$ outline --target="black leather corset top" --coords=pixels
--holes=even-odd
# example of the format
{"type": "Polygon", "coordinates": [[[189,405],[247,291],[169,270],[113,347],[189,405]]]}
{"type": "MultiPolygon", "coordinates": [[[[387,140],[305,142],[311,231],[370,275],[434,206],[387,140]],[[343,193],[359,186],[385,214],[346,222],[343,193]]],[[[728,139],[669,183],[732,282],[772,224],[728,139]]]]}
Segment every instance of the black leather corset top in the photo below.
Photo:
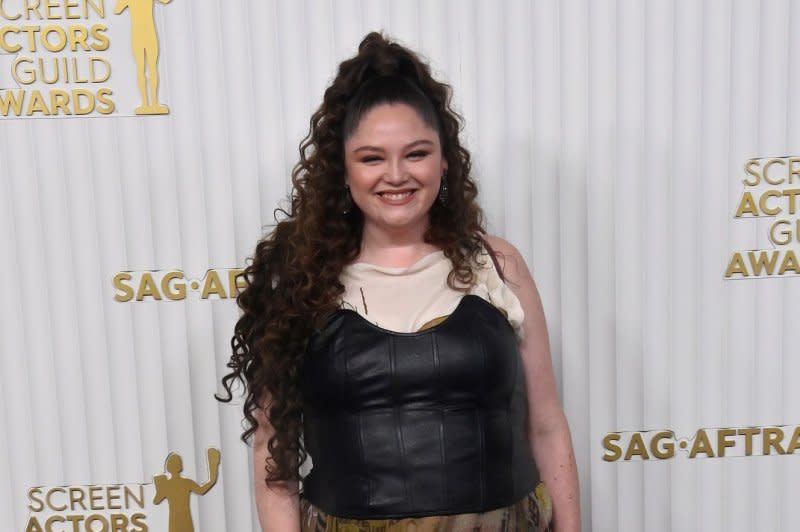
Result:
{"type": "Polygon", "coordinates": [[[304,442],[314,466],[303,482],[303,496],[323,511],[335,516],[357,518],[389,518],[481,512],[513,504],[534,488],[539,478],[526,435],[527,405],[524,376],[515,333],[503,314],[487,301],[475,295],[465,295],[445,321],[417,333],[399,333],[379,328],[352,310],[338,309],[322,330],[310,339],[301,379],[304,406],[303,419],[304,442]]]}

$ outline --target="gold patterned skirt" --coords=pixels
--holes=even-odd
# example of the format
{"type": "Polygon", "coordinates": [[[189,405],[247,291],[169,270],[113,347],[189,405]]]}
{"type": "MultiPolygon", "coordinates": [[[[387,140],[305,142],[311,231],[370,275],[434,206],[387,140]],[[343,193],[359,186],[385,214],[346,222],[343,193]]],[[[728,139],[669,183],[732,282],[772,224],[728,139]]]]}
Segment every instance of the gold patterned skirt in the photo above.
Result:
{"type": "Polygon", "coordinates": [[[342,518],[329,515],[317,508],[304,498],[300,499],[301,532],[552,532],[552,503],[544,483],[542,482],[522,499],[512,505],[481,513],[460,514],[396,519],[360,519],[342,518]]]}

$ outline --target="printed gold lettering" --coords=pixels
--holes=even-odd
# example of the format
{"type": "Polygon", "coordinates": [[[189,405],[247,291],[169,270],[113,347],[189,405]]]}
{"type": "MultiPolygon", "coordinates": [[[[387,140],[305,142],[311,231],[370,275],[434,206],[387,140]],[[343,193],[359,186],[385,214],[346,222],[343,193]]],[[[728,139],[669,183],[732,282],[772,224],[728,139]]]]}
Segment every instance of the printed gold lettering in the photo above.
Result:
{"type": "Polygon", "coordinates": [[[51,114],[45,102],[44,98],[39,90],[34,90],[29,93],[30,97],[28,100],[28,105],[26,109],[26,116],[31,116],[36,113],[41,113],[47,116],[51,114]]]}
{"type": "Polygon", "coordinates": [[[161,290],[168,299],[173,300],[181,300],[185,299],[186,287],[184,282],[179,282],[171,283],[172,280],[183,279],[183,272],[179,271],[172,271],[164,275],[161,282],[161,290]]]}
{"type": "Polygon", "coordinates": [[[67,35],[65,31],[61,26],[55,25],[45,25],[41,31],[41,43],[49,52],[59,52],[63,50],[67,47],[67,35]],[[52,34],[56,36],[56,42],[54,45],[51,39],[52,34]]]}
{"type": "Polygon", "coordinates": [[[137,497],[135,492],[128,486],[124,486],[124,490],[125,508],[133,508],[132,500],[139,508],[144,509],[144,500],[145,502],[144,488],[141,484],[138,487],[139,492],[137,497]]]}
{"type": "Polygon", "coordinates": [[[745,167],[745,172],[755,178],[754,181],[746,179],[742,182],[747,186],[755,186],[759,184],[760,180],[760,173],[756,169],[760,167],[760,163],[758,159],[751,159],[746,162],[745,167]]]}
{"type": "Polygon", "coordinates": [[[89,31],[84,25],[74,24],[68,27],[69,47],[71,51],[77,51],[79,45],[85,52],[91,51],[91,49],[87,41],[89,37],[89,31]]]}
{"type": "MultiPolygon", "coordinates": [[[[12,76],[15,81],[23,85],[34,83],[36,79],[35,68],[26,66],[34,64],[33,60],[24,56],[22,56],[15,59],[12,63],[12,76]]],[[[24,98],[24,96],[20,100],[21,102],[24,98]]]]}
{"type": "Polygon", "coordinates": [[[115,289],[119,291],[115,294],[114,299],[119,302],[128,302],[133,298],[134,294],[133,287],[126,283],[132,279],[131,273],[125,272],[119,272],[114,277],[112,281],[115,289]]]}
{"type": "Polygon", "coordinates": [[[696,434],[689,454],[689,458],[695,458],[698,454],[702,453],[709,457],[713,458],[715,456],[707,434],[704,429],[699,429],[696,434]]]}
{"type": "Polygon", "coordinates": [[[774,180],[770,179],[769,174],[769,167],[775,164],[785,165],[786,163],[782,159],[774,158],[767,161],[764,166],[762,174],[765,181],[773,185],[778,185],[783,183],[784,179],[782,178],[774,180]]]}
{"type": "Polygon", "coordinates": [[[749,273],[747,270],[745,262],[739,252],[736,252],[731,259],[725,273],[725,277],[730,277],[735,274],[739,274],[745,277],[749,277],[749,273]]]}
{"type": "Polygon", "coordinates": [[[40,6],[40,0],[25,0],[26,19],[31,21],[31,15],[35,14],[38,20],[42,20],[42,16],[39,10],[40,6]]]}
{"type": "Polygon", "coordinates": [[[136,297],[137,301],[141,301],[146,297],[152,297],[157,300],[161,300],[162,298],[150,272],[146,272],[142,274],[139,285],[139,290],[136,297]]]}
{"type": "Polygon", "coordinates": [[[644,460],[650,459],[649,457],[646,446],[640,433],[636,432],[632,434],[630,442],[629,442],[627,451],[623,460],[629,461],[633,456],[640,456],[644,460]]]}
{"type": "Polygon", "coordinates": [[[95,109],[95,99],[93,94],[91,91],[84,89],[72,89],[73,109],[74,115],[84,115],[89,114],[95,109]],[[81,99],[85,99],[85,102],[81,99]]]}
{"type": "Polygon", "coordinates": [[[753,216],[759,216],[759,215],[756,203],[749,191],[745,191],[742,195],[736,212],[735,217],[738,218],[742,217],[745,213],[750,214],[753,216]]]}
{"type": "Polygon", "coordinates": [[[102,501],[102,486],[90,486],[89,490],[90,508],[93,510],[100,510],[104,509],[102,504],[99,505],[95,504],[99,501],[102,501]]]}
{"type": "Polygon", "coordinates": [[[763,455],[769,455],[773,447],[777,453],[782,455],[785,454],[785,450],[781,447],[781,442],[784,436],[783,431],[778,427],[764,427],[762,434],[762,447],[763,455]]]}
{"type": "Polygon", "coordinates": [[[28,47],[29,52],[37,52],[36,36],[40,30],[40,26],[30,25],[24,25],[19,28],[21,32],[25,33],[27,37],[28,47]]]}
{"type": "Polygon", "coordinates": [[[52,498],[54,493],[58,493],[63,494],[66,500],[66,490],[62,487],[56,487],[49,490],[46,495],[46,499],[47,507],[55,511],[63,511],[67,509],[66,501],[63,505],[58,506],[54,503],[52,498]]]}
{"type": "Polygon", "coordinates": [[[787,249],[778,272],[782,276],[786,271],[791,270],[796,273],[800,273],[800,263],[798,263],[796,255],[793,249],[787,249]]]}
{"type": "Polygon", "coordinates": [[[778,215],[782,210],[778,207],[771,207],[767,205],[767,200],[772,197],[778,197],[782,196],[782,191],[777,189],[770,189],[763,192],[759,198],[759,206],[761,210],[764,214],[771,215],[778,215]]]}
{"type": "Polygon", "coordinates": [[[115,501],[121,500],[120,486],[107,486],[106,490],[107,508],[111,510],[121,510],[123,506],[115,504],[115,501]]]}
{"type": "Polygon", "coordinates": [[[231,297],[236,297],[240,292],[242,290],[247,287],[247,281],[243,274],[244,270],[240,268],[233,268],[228,271],[229,283],[229,293],[231,297]]]}
{"type": "Polygon", "coordinates": [[[753,447],[753,436],[761,433],[761,429],[757,427],[750,428],[741,428],[737,430],[737,435],[745,435],[745,456],[751,456],[753,447]]]}
{"type": "Polygon", "coordinates": [[[80,514],[72,514],[65,517],[72,525],[72,532],[80,530],[80,524],[84,521],[84,516],[80,514]]]}
{"type": "Polygon", "coordinates": [[[5,0],[0,0],[0,18],[10,21],[19,20],[23,15],[19,12],[12,14],[7,11],[5,4],[5,0]]]}
{"type": "Polygon", "coordinates": [[[78,503],[85,512],[87,509],[84,503],[84,493],[82,489],[78,487],[70,487],[69,489],[70,509],[74,512],[78,503]]]}
{"type": "Polygon", "coordinates": [[[772,275],[779,253],[776,249],[769,251],[760,251],[756,259],[756,252],[752,251],[748,252],[753,275],[761,275],[762,268],[766,270],[768,275],[772,275]],[[766,260],[768,256],[770,260],[766,260]]]}
{"type": "Polygon", "coordinates": [[[137,527],[129,532],[148,532],[148,526],[146,522],[146,515],[141,513],[136,513],[131,516],[131,523],[137,527]]]}
{"type": "Polygon", "coordinates": [[[51,97],[51,107],[53,114],[58,115],[60,110],[66,115],[72,115],[71,111],[69,107],[70,99],[69,93],[60,89],[53,89],[50,91],[51,97]]]}
{"type": "Polygon", "coordinates": [[[89,8],[100,18],[105,18],[105,7],[104,0],[84,0],[84,18],[89,19],[89,8]]]}
{"type": "Polygon", "coordinates": [[[63,516],[57,515],[52,515],[46,520],[45,525],[45,532],[58,532],[53,527],[53,523],[63,523],[67,520],[63,516]]]}
{"type": "Polygon", "coordinates": [[[210,294],[215,294],[224,299],[227,298],[225,291],[218,274],[215,270],[209,270],[206,276],[201,297],[203,299],[207,299],[210,294]]]}
{"type": "Polygon", "coordinates": [[[721,457],[725,457],[725,449],[729,447],[734,447],[736,441],[729,439],[736,435],[736,429],[719,429],[717,432],[717,456],[721,457]]]}
{"type": "Polygon", "coordinates": [[[616,433],[608,433],[603,439],[603,446],[607,452],[603,456],[603,460],[609,462],[618,460],[622,455],[622,448],[615,443],[620,440],[620,434],[616,433]]]}
{"type": "Polygon", "coordinates": [[[36,487],[32,488],[28,491],[28,496],[30,503],[27,508],[32,512],[41,512],[45,506],[43,501],[37,497],[42,494],[41,488],[36,487]]]}
{"type": "Polygon", "coordinates": [[[95,24],[90,29],[90,33],[94,41],[90,48],[96,51],[104,51],[108,49],[110,45],[110,40],[106,34],[108,27],[103,24],[95,24]]]}
{"type": "MultiPolygon", "coordinates": [[[[796,214],[796,197],[800,192],[799,188],[794,189],[785,189],[782,191],[782,195],[788,197],[789,201],[788,208],[789,214],[796,214]]],[[[800,161],[800,159],[797,160],[800,161]]]]}
{"type": "Polygon", "coordinates": [[[78,0],[65,0],[64,4],[64,8],[65,18],[69,20],[77,19],[81,18],[79,13],[73,13],[70,9],[79,7],[79,3],[78,0]]]}
{"type": "Polygon", "coordinates": [[[798,177],[798,180],[800,180],[800,157],[793,157],[788,159],[788,177],[787,179],[789,184],[793,184],[793,177],[796,176],[798,177]],[[793,166],[797,163],[797,167],[793,166]]]}
{"type": "Polygon", "coordinates": [[[35,516],[31,516],[28,521],[25,532],[44,532],[43,528],[39,523],[37,518],[35,516]]]}
{"type": "Polygon", "coordinates": [[[111,524],[111,532],[128,532],[128,517],[124,514],[113,514],[110,516],[111,524]]]}
{"type": "Polygon", "coordinates": [[[20,116],[22,113],[22,109],[24,101],[24,90],[13,91],[9,90],[7,91],[0,91],[0,112],[4,116],[8,116],[11,110],[16,116],[20,116]]]}
{"type": "Polygon", "coordinates": [[[0,48],[9,53],[16,53],[23,49],[20,44],[11,44],[8,39],[8,34],[11,33],[20,34],[19,30],[15,26],[9,25],[4,26],[0,26],[0,48]]]}
{"type": "MultiPolygon", "coordinates": [[[[111,75],[111,65],[106,59],[98,57],[93,57],[89,59],[91,83],[101,83],[107,81],[111,75]]],[[[99,96],[99,90],[98,92],[98,98],[99,96]]]]}
{"type": "Polygon", "coordinates": [[[61,15],[54,11],[60,7],[58,2],[54,0],[45,0],[44,9],[45,7],[45,18],[49,20],[56,20],[61,18],[61,15]]]}
{"type": "Polygon", "coordinates": [[[92,514],[86,518],[85,528],[93,532],[108,532],[109,526],[108,520],[103,515],[97,514],[92,514]],[[100,528],[92,525],[96,522],[100,522],[101,526],[100,528]]]}
{"type": "Polygon", "coordinates": [[[114,94],[110,88],[100,88],[97,93],[97,100],[98,104],[96,108],[97,111],[102,114],[110,114],[114,112],[115,108],[114,102],[110,97],[114,94]]]}
{"type": "Polygon", "coordinates": [[[786,454],[793,454],[800,446],[800,426],[796,426],[794,430],[792,436],[788,445],[786,449],[786,454]]]}
{"type": "Polygon", "coordinates": [[[674,457],[674,443],[672,440],[672,433],[668,431],[660,431],[655,434],[651,440],[650,449],[653,456],[659,459],[668,459],[674,457]],[[659,446],[659,445],[663,440],[663,445],[659,446]]]}
{"type": "MultiPolygon", "coordinates": [[[[777,245],[785,245],[791,242],[792,236],[791,229],[782,228],[778,233],[779,236],[776,236],[775,231],[779,226],[791,225],[790,220],[780,219],[777,220],[771,225],[769,235],[771,241],[777,245]]],[[[771,270],[774,269],[774,263],[771,264],[769,269],[771,274],[771,270]]],[[[778,257],[774,256],[773,258],[773,262],[778,257]]]]}

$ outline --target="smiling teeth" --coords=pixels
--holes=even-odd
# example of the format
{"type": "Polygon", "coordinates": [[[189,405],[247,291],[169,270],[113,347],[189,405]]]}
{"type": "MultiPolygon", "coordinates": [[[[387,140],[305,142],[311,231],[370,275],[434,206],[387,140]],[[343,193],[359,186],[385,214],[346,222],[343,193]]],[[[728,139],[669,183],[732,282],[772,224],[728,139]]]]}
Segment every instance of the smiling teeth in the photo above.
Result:
{"type": "Polygon", "coordinates": [[[410,195],[411,194],[410,190],[409,192],[399,193],[384,193],[383,196],[389,199],[396,200],[402,199],[410,195]]]}

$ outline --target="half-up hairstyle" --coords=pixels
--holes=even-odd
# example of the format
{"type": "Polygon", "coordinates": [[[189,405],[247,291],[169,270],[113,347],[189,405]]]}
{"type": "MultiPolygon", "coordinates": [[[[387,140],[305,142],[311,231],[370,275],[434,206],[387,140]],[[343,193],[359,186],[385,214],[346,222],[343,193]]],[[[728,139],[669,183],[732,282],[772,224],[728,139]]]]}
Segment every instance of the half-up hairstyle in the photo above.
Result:
{"type": "Polygon", "coordinates": [[[292,172],[293,187],[289,210],[276,209],[276,226],[256,246],[255,253],[242,274],[246,285],[236,298],[241,312],[231,340],[232,356],[227,366],[232,371],[221,379],[227,395],[216,399],[231,402],[236,381],[245,384],[244,418],[247,426],[241,437],[246,442],[258,427],[257,414],[269,421],[275,432],[268,442],[269,457],[265,465],[265,482],[299,480],[299,467],[307,457],[301,438],[302,397],[299,384],[307,340],[338,307],[344,288],[339,279],[344,266],[355,259],[359,251],[364,217],[356,205],[346,209],[344,143],[367,111],[382,103],[404,103],[415,109],[427,125],[439,132],[443,157],[447,162],[448,203],[434,202],[424,240],[441,248],[454,265],[446,281],[452,288],[465,291],[475,283],[473,267],[482,248],[483,214],[476,202],[477,188],[471,177],[470,155],[461,145],[458,137],[462,119],[451,107],[451,87],[432,78],[429,66],[410,50],[373,31],[361,41],[357,55],[341,63],[334,81],[325,91],[322,104],[311,116],[309,132],[299,146],[299,160],[292,172]]]}

